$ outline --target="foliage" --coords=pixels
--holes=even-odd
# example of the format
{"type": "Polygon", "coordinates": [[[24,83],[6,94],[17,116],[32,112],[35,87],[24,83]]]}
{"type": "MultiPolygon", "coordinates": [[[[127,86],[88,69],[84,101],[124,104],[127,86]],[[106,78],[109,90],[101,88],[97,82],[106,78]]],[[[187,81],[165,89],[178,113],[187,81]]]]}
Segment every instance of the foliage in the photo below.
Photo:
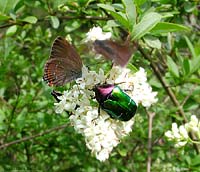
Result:
{"type": "MultiPolygon", "coordinates": [[[[148,112],[141,107],[138,111],[139,115],[134,125],[133,131],[112,153],[111,157],[105,162],[100,162],[94,158],[86,148],[84,140],[70,125],[67,112],[60,115],[55,114],[53,105],[54,101],[50,94],[51,90],[42,80],[44,64],[48,58],[51,45],[56,36],[60,35],[71,39],[86,65],[93,69],[99,68],[110,69],[110,63],[101,59],[97,61],[89,50],[89,46],[82,43],[88,30],[94,26],[100,26],[105,30],[112,30],[114,39],[123,37],[123,32],[127,31],[131,36],[131,40],[137,42],[138,46],[130,63],[138,69],[141,65],[147,72],[153,89],[158,92],[158,102],[149,112],[155,112],[152,131],[152,171],[190,171],[199,171],[199,162],[198,148],[191,144],[186,145],[183,149],[174,149],[172,143],[165,140],[164,133],[171,128],[172,121],[181,124],[186,122],[193,113],[199,118],[200,110],[200,78],[200,41],[199,37],[200,27],[198,22],[200,18],[198,1],[141,0],[124,0],[120,1],[70,0],[55,1],[47,0],[0,0],[0,53],[0,130],[0,171],[21,170],[40,171],[125,171],[145,171],[148,154],[148,112]],[[16,140],[33,135],[33,139],[28,139],[15,144],[16,140]],[[63,125],[67,126],[47,132],[51,128],[58,127],[63,125]],[[15,143],[6,146],[10,141],[15,143]],[[39,137],[37,133],[43,133],[39,137]]],[[[70,87],[69,83],[66,88],[70,87]]]]}

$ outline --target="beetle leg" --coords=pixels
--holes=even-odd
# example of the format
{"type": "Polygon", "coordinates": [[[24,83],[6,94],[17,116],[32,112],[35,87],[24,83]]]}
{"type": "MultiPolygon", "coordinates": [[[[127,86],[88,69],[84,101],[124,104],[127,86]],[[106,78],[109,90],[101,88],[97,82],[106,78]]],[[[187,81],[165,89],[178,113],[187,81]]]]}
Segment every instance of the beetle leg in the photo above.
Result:
{"type": "Polygon", "coordinates": [[[100,116],[100,106],[98,106],[98,116],[100,116]]]}

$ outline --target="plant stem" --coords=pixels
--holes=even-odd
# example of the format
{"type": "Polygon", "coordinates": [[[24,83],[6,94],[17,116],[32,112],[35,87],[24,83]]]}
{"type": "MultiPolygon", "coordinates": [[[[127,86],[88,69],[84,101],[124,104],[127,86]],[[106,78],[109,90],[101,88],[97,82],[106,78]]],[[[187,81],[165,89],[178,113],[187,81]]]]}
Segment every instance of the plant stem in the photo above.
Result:
{"type": "Polygon", "coordinates": [[[151,156],[152,152],[152,133],[153,119],[155,115],[155,113],[151,113],[146,110],[148,117],[148,151],[147,166],[147,172],[150,172],[151,170],[151,160],[152,160],[151,156]]]}
{"type": "MultiPolygon", "coordinates": [[[[167,84],[163,78],[158,68],[154,62],[152,60],[149,54],[146,53],[140,45],[138,45],[138,49],[145,59],[149,61],[150,63],[150,65],[154,72],[156,76],[161,83],[166,92],[169,96],[174,105],[178,108],[178,112],[179,114],[183,119],[184,123],[187,123],[188,121],[183,110],[182,106],[181,106],[176,98],[176,97],[172,90],[167,84]]],[[[198,145],[194,143],[193,145],[197,153],[199,154],[199,150],[198,145]]],[[[196,140],[195,135],[193,133],[189,133],[190,137],[194,140],[196,140]]]]}
{"type": "Polygon", "coordinates": [[[66,128],[68,125],[69,124],[66,124],[62,125],[52,128],[40,133],[35,134],[35,135],[24,137],[21,139],[16,140],[11,142],[6,143],[2,145],[0,145],[0,149],[2,149],[12,145],[15,144],[27,141],[33,139],[34,139],[41,136],[52,132],[55,131],[66,128]]]}

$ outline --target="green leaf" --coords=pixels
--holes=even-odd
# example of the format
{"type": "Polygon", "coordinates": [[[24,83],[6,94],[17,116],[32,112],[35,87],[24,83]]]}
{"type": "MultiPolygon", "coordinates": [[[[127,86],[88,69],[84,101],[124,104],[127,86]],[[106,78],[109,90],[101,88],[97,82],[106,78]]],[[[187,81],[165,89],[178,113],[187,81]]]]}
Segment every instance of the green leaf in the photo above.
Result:
{"type": "Polygon", "coordinates": [[[134,73],[138,71],[137,67],[130,63],[128,63],[127,68],[129,68],[131,71],[132,72],[134,73]]]}
{"type": "Polygon", "coordinates": [[[190,13],[197,8],[195,3],[187,2],[184,3],[184,8],[186,12],[190,13]]]}
{"type": "Polygon", "coordinates": [[[12,20],[16,21],[17,16],[16,15],[15,13],[11,12],[10,11],[10,16],[12,20]]]}
{"type": "Polygon", "coordinates": [[[17,30],[17,26],[16,25],[12,25],[14,26],[11,26],[7,29],[6,34],[6,36],[11,36],[15,34],[17,30]]]}
{"type": "Polygon", "coordinates": [[[73,20],[75,21],[70,24],[72,25],[66,25],[64,29],[67,33],[72,32],[80,27],[80,22],[79,22],[75,20],[73,20]]]}
{"type": "MultiPolygon", "coordinates": [[[[6,118],[5,113],[3,108],[0,109],[0,115],[1,113],[0,118],[0,124],[4,123],[6,121],[4,121],[6,118]]],[[[2,102],[1,101],[1,103],[2,103],[2,102]]]]}
{"type": "Polygon", "coordinates": [[[119,154],[123,157],[125,157],[127,154],[128,153],[126,149],[118,149],[119,154]]]}
{"type": "Polygon", "coordinates": [[[124,0],[122,1],[125,7],[125,10],[128,21],[130,26],[129,25],[129,30],[132,31],[136,22],[136,18],[137,14],[136,13],[136,8],[133,2],[133,0],[124,0]]]}
{"type": "Polygon", "coordinates": [[[200,84],[200,79],[196,78],[188,78],[188,81],[191,82],[189,83],[200,84]]]}
{"type": "Polygon", "coordinates": [[[108,11],[112,11],[115,12],[115,8],[113,6],[106,4],[97,4],[97,6],[104,9],[108,11]]]}
{"type": "Polygon", "coordinates": [[[0,0],[0,12],[6,14],[8,14],[12,9],[13,11],[15,7],[19,1],[20,0],[0,0]]]}
{"type": "Polygon", "coordinates": [[[179,72],[178,68],[176,64],[172,59],[171,57],[167,56],[167,63],[170,73],[174,76],[178,78],[179,76],[179,72]]]}
{"type": "Polygon", "coordinates": [[[190,63],[189,59],[184,59],[183,61],[183,65],[184,75],[189,75],[190,71],[190,63]]]}
{"type": "Polygon", "coordinates": [[[9,16],[1,15],[0,13],[0,21],[5,21],[10,19],[10,17],[9,16]]]}
{"type": "Polygon", "coordinates": [[[124,13],[118,12],[119,13],[110,11],[110,13],[118,23],[119,23],[127,29],[129,29],[129,24],[124,13]]]}
{"type": "Polygon", "coordinates": [[[191,166],[197,166],[198,165],[199,167],[200,163],[200,155],[196,155],[191,161],[191,166]]]}
{"type": "Polygon", "coordinates": [[[118,27],[120,25],[114,21],[116,20],[108,20],[106,26],[110,28],[113,27],[118,27]]]}
{"type": "Polygon", "coordinates": [[[133,31],[131,35],[132,35],[132,39],[135,40],[133,39],[138,39],[145,35],[148,32],[153,28],[154,28],[157,23],[160,22],[161,18],[161,15],[157,13],[153,12],[149,12],[151,13],[146,14],[142,19],[135,27],[133,30],[133,31]]]}
{"type": "Polygon", "coordinates": [[[35,24],[37,22],[37,18],[34,16],[28,16],[25,18],[21,20],[28,23],[35,24]]]}
{"type": "Polygon", "coordinates": [[[200,67],[200,55],[196,57],[191,60],[191,68],[190,66],[191,70],[191,74],[197,71],[200,67]]]}
{"type": "Polygon", "coordinates": [[[115,20],[127,29],[129,29],[129,22],[128,22],[125,14],[121,12],[116,12],[114,7],[110,5],[104,4],[98,4],[96,5],[106,10],[112,15],[115,20]]]}
{"type": "Polygon", "coordinates": [[[57,16],[50,16],[51,22],[53,28],[56,29],[58,28],[60,24],[59,20],[57,16]]]}
{"type": "Polygon", "coordinates": [[[170,23],[166,22],[159,22],[151,31],[151,33],[156,34],[160,34],[172,32],[188,31],[190,31],[190,28],[187,27],[179,24],[170,23]]]}
{"type": "Polygon", "coordinates": [[[192,54],[193,58],[197,57],[196,56],[196,54],[193,46],[191,42],[188,38],[187,36],[184,36],[185,39],[189,49],[190,49],[190,51],[192,54]]]}
{"type": "MultiPolygon", "coordinates": [[[[16,123],[18,127],[20,130],[24,127],[26,122],[25,121],[25,115],[22,113],[18,114],[18,116],[16,118],[16,123]]],[[[24,111],[25,111],[25,110],[24,109],[24,111]]]]}
{"type": "Polygon", "coordinates": [[[147,44],[149,46],[153,48],[161,49],[161,43],[159,39],[150,35],[146,36],[144,36],[144,40],[147,44]]]}

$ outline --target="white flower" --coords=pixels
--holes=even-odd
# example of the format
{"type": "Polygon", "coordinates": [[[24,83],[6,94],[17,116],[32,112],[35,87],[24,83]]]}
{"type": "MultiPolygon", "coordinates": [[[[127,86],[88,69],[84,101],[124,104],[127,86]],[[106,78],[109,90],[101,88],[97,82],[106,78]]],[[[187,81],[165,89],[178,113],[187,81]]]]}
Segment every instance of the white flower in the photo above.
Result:
{"type": "Polygon", "coordinates": [[[93,28],[89,30],[89,32],[85,35],[87,36],[86,41],[86,42],[90,41],[101,40],[105,40],[111,38],[111,32],[103,33],[101,28],[99,27],[93,27],[93,28]]]}
{"type": "Polygon", "coordinates": [[[177,146],[177,148],[185,146],[187,143],[187,141],[179,141],[181,142],[177,142],[175,145],[176,148],[177,146]]]}
{"type": "Polygon", "coordinates": [[[109,158],[109,156],[110,152],[108,150],[104,150],[99,153],[96,153],[96,156],[98,160],[103,161],[104,161],[109,158]]]}
{"type": "Polygon", "coordinates": [[[185,127],[186,126],[181,125],[179,128],[180,135],[185,139],[188,139],[189,138],[188,133],[185,127]]]}
{"type": "Polygon", "coordinates": [[[134,118],[126,122],[121,121],[113,119],[104,111],[100,109],[100,115],[98,111],[98,106],[93,89],[96,84],[103,84],[107,83],[114,84],[118,84],[121,88],[125,90],[129,96],[135,100],[134,96],[139,95],[140,98],[136,97],[136,103],[141,103],[142,105],[149,106],[157,101],[155,92],[153,92],[150,86],[147,82],[146,74],[143,68],[139,68],[141,69],[133,75],[129,69],[125,69],[118,67],[113,67],[109,73],[105,75],[103,70],[101,68],[98,73],[94,71],[90,71],[83,65],[82,72],[82,77],[76,80],[76,85],[73,86],[71,90],[65,91],[63,96],[59,97],[60,101],[59,103],[55,103],[56,108],[56,112],[60,112],[62,113],[64,109],[73,113],[69,118],[72,125],[78,133],[82,134],[85,138],[86,145],[96,157],[99,161],[104,161],[109,158],[109,155],[113,149],[115,147],[119,144],[121,139],[126,136],[132,131],[132,127],[134,123],[134,118]]]}
{"type": "Polygon", "coordinates": [[[181,137],[181,135],[180,135],[177,123],[172,123],[172,132],[175,138],[180,139],[181,137]]]}
{"type": "Polygon", "coordinates": [[[167,140],[171,140],[174,139],[174,135],[173,135],[172,131],[168,130],[169,131],[165,132],[165,136],[169,139],[167,140]]]}
{"type": "Polygon", "coordinates": [[[172,131],[169,131],[165,132],[165,136],[169,139],[167,140],[171,140],[175,142],[175,147],[181,147],[185,145],[188,141],[188,134],[185,128],[185,126],[181,125],[178,129],[178,127],[177,123],[172,123],[172,131]]]}
{"type": "Polygon", "coordinates": [[[171,140],[175,142],[175,147],[182,147],[189,142],[191,143],[194,141],[189,138],[189,132],[193,132],[193,134],[197,137],[195,141],[196,142],[200,142],[200,133],[199,122],[198,118],[194,115],[192,115],[191,118],[191,120],[187,123],[178,127],[179,126],[175,123],[172,124],[172,130],[170,131],[165,132],[165,136],[169,139],[167,140],[171,140]]]}
{"type": "Polygon", "coordinates": [[[192,115],[190,120],[191,122],[192,124],[193,122],[193,125],[197,126],[199,121],[197,117],[194,115],[192,115]]]}
{"type": "Polygon", "coordinates": [[[56,113],[62,113],[64,111],[66,102],[65,100],[62,100],[58,103],[54,103],[55,107],[56,107],[55,110],[56,113]]]}
{"type": "Polygon", "coordinates": [[[142,68],[138,69],[140,70],[134,74],[131,73],[130,69],[126,69],[116,66],[114,66],[110,72],[110,76],[109,77],[106,81],[111,84],[115,83],[119,83],[119,85],[122,89],[127,90],[127,94],[138,104],[140,103],[145,107],[150,107],[150,106],[158,101],[157,97],[156,99],[157,92],[152,92],[152,88],[151,87],[147,82],[147,78],[145,70],[142,68]]]}

